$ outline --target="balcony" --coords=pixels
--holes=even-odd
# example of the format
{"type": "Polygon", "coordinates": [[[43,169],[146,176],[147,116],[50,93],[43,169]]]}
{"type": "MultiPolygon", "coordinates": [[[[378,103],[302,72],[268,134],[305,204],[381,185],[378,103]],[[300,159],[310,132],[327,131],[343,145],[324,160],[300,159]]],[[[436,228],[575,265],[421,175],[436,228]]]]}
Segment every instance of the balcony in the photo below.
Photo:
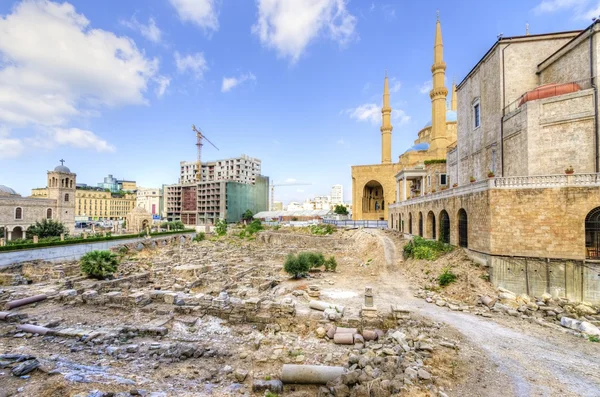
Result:
{"type": "Polygon", "coordinates": [[[408,199],[404,201],[390,204],[389,208],[398,208],[404,205],[409,205],[441,199],[449,197],[457,196],[484,191],[491,189],[526,189],[549,188],[574,187],[600,187],[600,173],[584,173],[586,174],[523,176],[507,177],[489,178],[486,180],[479,181],[434,193],[423,196],[408,199]]]}

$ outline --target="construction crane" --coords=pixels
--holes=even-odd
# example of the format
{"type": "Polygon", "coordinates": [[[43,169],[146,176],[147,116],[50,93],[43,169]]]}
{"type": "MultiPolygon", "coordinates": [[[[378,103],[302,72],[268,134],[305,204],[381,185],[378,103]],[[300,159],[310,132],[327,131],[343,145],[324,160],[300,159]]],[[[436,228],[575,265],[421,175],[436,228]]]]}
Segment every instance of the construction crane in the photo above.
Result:
{"type": "Polygon", "coordinates": [[[201,129],[198,129],[193,123],[192,130],[196,133],[197,141],[196,145],[197,147],[197,161],[196,180],[199,181],[201,180],[201,154],[203,143],[202,144],[203,139],[205,140],[218,150],[219,150],[204,134],[201,129]]]}
{"type": "Polygon", "coordinates": [[[271,195],[270,206],[269,210],[273,212],[274,194],[274,188],[277,186],[302,186],[311,185],[311,183],[300,183],[290,182],[288,183],[279,183],[277,184],[273,183],[270,185],[271,189],[271,195]]]}

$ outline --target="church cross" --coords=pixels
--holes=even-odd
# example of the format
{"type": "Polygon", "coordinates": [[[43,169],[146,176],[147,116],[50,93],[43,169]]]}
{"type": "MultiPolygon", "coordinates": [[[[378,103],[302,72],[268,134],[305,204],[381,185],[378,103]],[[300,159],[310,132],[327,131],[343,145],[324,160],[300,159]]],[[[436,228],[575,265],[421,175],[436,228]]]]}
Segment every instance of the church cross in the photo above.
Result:
{"type": "Polygon", "coordinates": [[[65,160],[62,159],[58,161],[61,163],[61,166],[64,165],[65,160]]]}

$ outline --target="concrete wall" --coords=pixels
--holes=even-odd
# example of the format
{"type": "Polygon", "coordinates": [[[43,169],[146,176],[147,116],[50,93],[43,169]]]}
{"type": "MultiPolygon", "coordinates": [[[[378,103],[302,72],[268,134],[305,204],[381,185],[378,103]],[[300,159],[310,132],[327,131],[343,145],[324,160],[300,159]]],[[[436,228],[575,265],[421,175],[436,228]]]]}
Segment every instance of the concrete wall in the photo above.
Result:
{"type": "MultiPolygon", "coordinates": [[[[173,235],[168,235],[158,236],[148,239],[142,237],[94,242],[86,244],[82,243],[81,244],[65,245],[16,251],[0,252],[0,268],[6,267],[16,263],[39,260],[54,262],[55,261],[62,261],[77,260],[86,253],[95,250],[108,250],[112,247],[140,242],[152,241],[157,242],[182,236],[178,234],[173,235]]],[[[194,237],[196,233],[186,233],[185,236],[194,237]]]]}

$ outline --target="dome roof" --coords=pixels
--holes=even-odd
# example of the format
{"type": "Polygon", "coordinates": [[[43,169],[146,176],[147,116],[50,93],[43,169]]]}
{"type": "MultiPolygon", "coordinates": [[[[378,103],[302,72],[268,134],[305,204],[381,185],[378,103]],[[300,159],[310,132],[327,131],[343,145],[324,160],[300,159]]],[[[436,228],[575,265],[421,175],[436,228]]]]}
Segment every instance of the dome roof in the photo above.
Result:
{"type": "Polygon", "coordinates": [[[0,195],[18,195],[16,192],[16,191],[9,187],[4,185],[0,185],[0,195]]]}
{"type": "Polygon", "coordinates": [[[70,169],[67,167],[63,165],[59,165],[54,168],[55,173],[56,172],[67,173],[71,173],[70,169]]]}
{"type": "Polygon", "coordinates": [[[430,146],[429,143],[420,143],[414,145],[405,151],[405,153],[413,151],[419,151],[428,150],[430,146]]]}
{"type": "MultiPolygon", "coordinates": [[[[446,121],[449,122],[456,122],[457,120],[457,112],[452,110],[447,110],[446,115],[446,121]]],[[[430,120],[422,129],[427,128],[432,126],[432,121],[430,120]]]]}
{"type": "Polygon", "coordinates": [[[149,212],[142,207],[138,207],[140,206],[136,207],[131,211],[131,214],[138,214],[149,215],[149,212]]]}

